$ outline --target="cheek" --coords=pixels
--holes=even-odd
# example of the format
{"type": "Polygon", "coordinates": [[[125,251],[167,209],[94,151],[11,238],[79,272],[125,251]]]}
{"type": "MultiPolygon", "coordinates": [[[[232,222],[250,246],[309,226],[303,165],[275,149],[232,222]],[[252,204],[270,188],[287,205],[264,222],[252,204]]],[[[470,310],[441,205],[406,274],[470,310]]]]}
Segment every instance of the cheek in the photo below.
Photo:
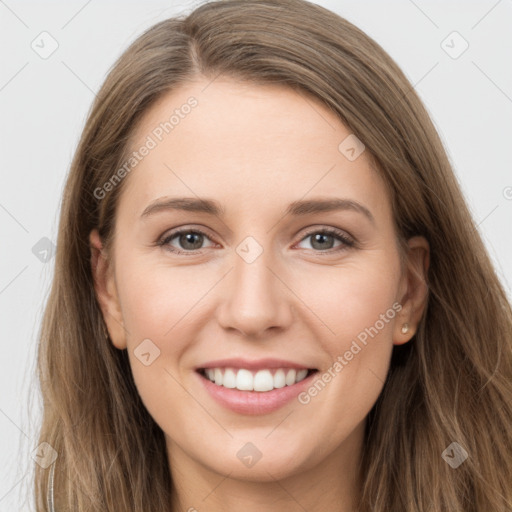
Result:
{"type": "Polygon", "coordinates": [[[180,334],[193,316],[190,308],[200,297],[195,286],[180,269],[163,268],[159,265],[148,265],[136,259],[126,258],[117,265],[118,271],[116,276],[124,324],[127,337],[127,348],[135,381],[144,401],[154,389],[172,385],[173,379],[166,371],[177,377],[177,365],[190,340],[180,334]]]}
{"type": "Polygon", "coordinates": [[[193,273],[182,268],[171,268],[161,264],[149,265],[136,259],[122,263],[118,266],[123,269],[118,275],[118,287],[121,299],[121,306],[126,328],[129,334],[129,340],[132,344],[137,343],[139,337],[155,339],[161,342],[165,339],[173,339],[173,346],[179,342],[179,337],[173,337],[173,331],[181,329],[181,322],[185,319],[191,308],[201,297],[204,292],[205,281],[200,279],[199,273],[193,273]]]}
{"type": "Polygon", "coordinates": [[[323,368],[318,378],[320,382],[304,398],[305,403],[311,399],[326,406],[324,410],[339,411],[338,421],[344,422],[348,411],[361,420],[372,407],[381,390],[387,374],[393,343],[393,327],[401,307],[396,298],[400,276],[399,260],[383,254],[374,253],[363,265],[355,264],[333,269],[327,273],[318,272],[316,276],[308,276],[307,282],[316,284],[314,288],[307,287],[304,280],[301,291],[303,300],[320,319],[324,335],[317,338],[323,349],[329,355],[330,363],[327,368],[323,368]]]}
{"type": "MultiPolygon", "coordinates": [[[[289,302],[295,304],[300,299],[296,309],[299,321],[307,328],[319,327],[317,341],[333,356],[348,350],[351,341],[359,336],[364,338],[364,333],[378,322],[377,327],[383,336],[390,333],[393,322],[386,322],[384,326],[379,319],[395,304],[399,275],[398,256],[378,251],[373,251],[364,256],[335,267],[309,265],[295,276],[286,278],[293,284],[294,293],[290,295],[289,302]],[[320,330],[326,331],[323,337],[320,330]]],[[[216,282],[215,269],[211,268],[201,270],[197,267],[174,267],[160,263],[148,265],[144,258],[128,257],[119,261],[117,280],[125,326],[128,333],[128,345],[133,350],[142,340],[149,338],[168,354],[170,350],[177,356],[183,349],[183,336],[178,336],[179,332],[203,321],[202,311],[210,307],[205,292],[216,282]]]]}
{"type": "Polygon", "coordinates": [[[325,328],[326,335],[322,337],[329,345],[328,352],[333,353],[344,349],[346,344],[377,322],[379,331],[386,335],[390,335],[393,319],[397,314],[392,305],[396,304],[399,279],[399,265],[388,257],[388,262],[379,254],[363,264],[359,262],[326,270],[321,268],[296,282],[296,292],[325,328]],[[387,313],[386,322],[382,325],[381,316],[387,313]]]}
{"type": "MultiPolygon", "coordinates": [[[[164,268],[157,265],[143,265],[135,259],[131,260],[127,259],[117,267],[124,269],[117,274],[122,313],[127,333],[127,345],[133,377],[140,397],[150,414],[160,426],[168,426],[169,411],[176,410],[184,411],[193,406],[188,395],[179,383],[182,379],[178,365],[190,342],[190,337],[182,335],[194,316],[190,309],[200,296],[198,289],[185,273],[177,269],[164,268]]],[[[177,414],[173,421],[178,431],[189,431],[181,423],[183,417],[177,414]]]]}
{"type": "Polygon", "coordinates": [[[331,362],[328,368],[324,369],[303,397],[303,403],[315,403],[320,415],[318,420],[332,426],[334,437],[346,435],[352,427],[354,421],[362,421],[376,401],[383,387],[389,367],[389,363],[393,345],[392,340],[393,326],[396,321],[396,317],[401,308],[396,295],[399,277],[399,266],[394,267],[391,260],[387,272],[382,271],[382,265],[367,266],[358,270],[352,269],[344,275],[340,274],[338,280],[331,280],[331,286],[334,291],[328,294],[329,298],[323,304],[324,320],[336,334],[323,337],[323,348],[330,354],[331,362]]]}

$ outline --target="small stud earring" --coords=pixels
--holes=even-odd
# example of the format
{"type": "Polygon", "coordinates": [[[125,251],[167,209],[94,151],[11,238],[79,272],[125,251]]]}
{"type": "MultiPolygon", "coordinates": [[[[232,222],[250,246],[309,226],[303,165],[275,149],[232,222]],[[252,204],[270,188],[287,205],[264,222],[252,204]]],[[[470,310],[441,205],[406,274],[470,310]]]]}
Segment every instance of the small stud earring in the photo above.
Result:
{"type": "Polygon", "coordinates": [[[409,325],[408,323],[404,323],[401,328],[401,330],[402,334],[406,334],[409,330],[409,325]]]}

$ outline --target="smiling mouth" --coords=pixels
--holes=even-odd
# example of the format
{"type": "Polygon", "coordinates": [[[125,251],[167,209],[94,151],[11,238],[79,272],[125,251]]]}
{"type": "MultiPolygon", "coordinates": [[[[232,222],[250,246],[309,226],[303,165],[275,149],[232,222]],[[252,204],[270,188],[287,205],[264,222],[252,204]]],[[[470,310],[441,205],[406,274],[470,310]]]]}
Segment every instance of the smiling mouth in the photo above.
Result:
{"type": "Polygon", "coordinates": [[[319,370],[313,369],[274,368],[270,369],[250,370],[242,368],[236,368],[229,367],[225,368],[198,368],[198,373],[211,382],[221,387],[243,391],[265,392],[290,386],[300,382],[319,370]]]}

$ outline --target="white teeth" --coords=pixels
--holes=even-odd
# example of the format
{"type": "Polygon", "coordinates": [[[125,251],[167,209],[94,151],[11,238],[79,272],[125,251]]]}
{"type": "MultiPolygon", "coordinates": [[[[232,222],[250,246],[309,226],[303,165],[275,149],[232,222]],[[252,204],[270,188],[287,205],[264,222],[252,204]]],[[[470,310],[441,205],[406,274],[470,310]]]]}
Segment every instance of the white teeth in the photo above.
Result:
{"type": "Polygon", "coordinates": [[[290,369],[286,375],[285,382],[287,386],[294,384],[296,380],[296,371],[292,369],[291,371],[290,369]]]}
{"type": "Polygon", "coordinates": [[[264,392],[292,385],[303,380],[308,375],[308,369],[302,369],[298,370],[281,368],[274,371],[267,369],[260,370],[254,373],[246,369],[220,368],[209,368],[205,370],[206,377],[217,385],[229,388],[235,388],[242,391],[253,391],[264,392]]]}
{"type": "Polygon", "coordinates": [[[274,384],[272,375],[269,370],[259,370],[254,377],[253,385],[255,391],[260,391],[260,392],[272,390],[274,388],[274,384]]]}
{"type": "Polygon", "coordinates": [[[282,369],[278,369],[274,375],[273,377],[274,381],[274,388],[281,388],[285,386],[286,384],[285,371],[282,369]]]}
{"type": "Polygon", "coordinates": [[[297,370],[296,381],[297,382],[298,382],[304,379],[306,376],[308,372],[308,370],[306,369],[302,369],[298,371],[297,370]]]}
{"type": "Polygon", "coordinates": [[[253,378],[252,373],[248,370],[240,369],[236,376],[236,388],[240,390],[246,390],[248,391],[253,390],[253,378]]]}
{"type": "Polygon", "coordinates": [[[225,370],[222,384],[224,387],[231,388],[235,388],[236,386],[236,373],[230,368],[229,368],[225,370]]]}

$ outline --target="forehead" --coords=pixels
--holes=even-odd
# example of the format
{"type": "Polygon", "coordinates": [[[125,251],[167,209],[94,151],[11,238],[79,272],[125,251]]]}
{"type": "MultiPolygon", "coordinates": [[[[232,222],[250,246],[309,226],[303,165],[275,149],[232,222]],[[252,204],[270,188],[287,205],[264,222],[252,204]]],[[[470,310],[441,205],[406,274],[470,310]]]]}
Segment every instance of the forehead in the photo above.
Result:
{"type": "Polygon", "coordinates": [[[283,86],[249,84],[219,78],[211,82],[205,79],[186,84],[159,99],[145,114],[131,140],[129,149],[140,153],[143,146],[150,148],[129,173],[120,203],[129,203],[132,211],[142,212],[149,201],[164,196],[213,197],[226,206],[226,214],[244,211],[258,213],[275,208],[282,210],[283,205],[310,196],[349,197],[371,206],[377,216],[390,216],[390,207],[384,183],[363,151],[359,157],[353,158],[362,148],[346,126],[342,124],[338,117],[315,98],[283,86]]]}

